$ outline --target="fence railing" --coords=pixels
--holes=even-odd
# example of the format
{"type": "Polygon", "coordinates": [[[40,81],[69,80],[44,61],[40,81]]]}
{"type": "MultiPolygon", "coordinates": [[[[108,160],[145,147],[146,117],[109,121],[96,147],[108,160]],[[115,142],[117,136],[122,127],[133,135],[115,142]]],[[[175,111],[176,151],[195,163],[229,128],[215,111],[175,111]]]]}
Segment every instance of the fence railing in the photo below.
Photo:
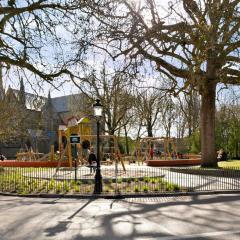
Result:
{"type": "MultiPolygon", "coordinates": [[[[103,194],[131,194],[156,193],[189,192],[207,191],[228,190],[240,190],[240,168],[222,169],[207,169],[183,167],[171,168],[157,168],[140,166],[127,167],[125,172],[123,169],[110,166],[103,166],[101,170],[103,181],[103,194]]],[[[57,170],[56,168],[27,168],[5,167],[0,167],[0,191],[3,192],[23,194],[35,194],[39,193],[52,194],[93,194],[95,180],[94,177],[94,171],[86,167],[79,167],[76,169],[62,168],[57,170]]]]}

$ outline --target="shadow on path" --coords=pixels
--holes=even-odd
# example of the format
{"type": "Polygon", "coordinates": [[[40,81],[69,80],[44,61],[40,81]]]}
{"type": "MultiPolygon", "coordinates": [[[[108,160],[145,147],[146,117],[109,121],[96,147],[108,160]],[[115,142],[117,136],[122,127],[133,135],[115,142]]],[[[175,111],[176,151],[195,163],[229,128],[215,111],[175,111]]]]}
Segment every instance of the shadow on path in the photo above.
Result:
{"type": "Polygon", "coordinates": [[[75,217],[78,213],[86,207],[92,202],[93,202],[93,199],[89,199],[91,200],[87,200],[89,201],[87,202],[75,212],[75,213],[68,217],[69,220],[70,218],[70,220],[75,217]]]}

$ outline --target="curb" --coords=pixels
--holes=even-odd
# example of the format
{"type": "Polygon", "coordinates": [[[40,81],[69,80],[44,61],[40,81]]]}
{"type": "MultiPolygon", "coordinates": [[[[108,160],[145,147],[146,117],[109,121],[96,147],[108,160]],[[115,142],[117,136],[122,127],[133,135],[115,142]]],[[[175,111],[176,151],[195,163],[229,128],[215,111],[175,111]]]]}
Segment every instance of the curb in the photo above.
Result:
{"type": "Polygon", "coordinates": [[[211,191],[191,192],[184,192],[164,193],[157,193],[129,194],[121,194],[103,195],[105,194],[100,195],[96,195],[92,194],[92,195],[62,194],[24,194],[8,193],[0,192],[0,196],[24,197],[31,198],[63,198],[84,199],[116,199],[133,198],[137,198],[158,197],[168,197],[189,196],[204,195],[225,194],[233,194],[240,193],[240,190],[214,190],[216,191],[211,191]]]}

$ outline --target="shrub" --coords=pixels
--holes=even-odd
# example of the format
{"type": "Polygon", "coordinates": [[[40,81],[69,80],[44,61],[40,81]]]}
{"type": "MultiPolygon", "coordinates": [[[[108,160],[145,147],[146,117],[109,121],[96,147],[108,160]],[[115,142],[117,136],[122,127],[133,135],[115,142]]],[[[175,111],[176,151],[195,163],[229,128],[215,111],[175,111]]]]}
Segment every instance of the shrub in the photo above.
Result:
{"type": "Polygon", "coordinates": [[[51,178],[49,185],[49,190],[53,190],[54,189],[55,181],[52,179],[51,178]]]}
{"type": "Polygon", "coordinates": [[[137,186],[134,187],[134,192],[139,192],[139,187],[137,186]]]}
{"type": "Polygon", "coordinates": [[[161,189],[159,187],[155,187],[154,190],[156,192],[157,192],[161,189]]]}
{"type": "Polygon", "coordinates": [[[178,191],[180,190],[180,188],[177,184],[173,184],[173,190],[178,191]]]}
{"type": "Polygon", "coordinates": [[[154,178],[152,178],[150,182],[153,184],[155,184],[157,180],[154,178]]]}
{"type": "Polygon", "coordinates": [[[46,190],[47,185],[47,181],[43,181],[41,189],[38,190],[42,191],[46,190]]]}
{"type": "Polygon", "coordinates": [[[80,192],[80,190],[79,185],[74,185],[74,192],[80,192]]]}
{"type": "Polygon", "coordinates": [[[164,183],[164,182],[163,178],[159,177],[157,179],[156,177],[156,182],[160,183],[164,183]]]}
{"type": "Polygon", "coordinates": [[[62,184],[60,183],[58,183],[56,189],[56,193],[60,193],[62,190],[62,184]]]}
{"type": "Polygon", "coordinates": [[[147,183],[149,182],[149,178],[148,177],[144,177],[143,180],[146,184],[147,183]]]}
{"type": "Polygon", "coordinates": [[[177,184],[167,183],[166,184],[166,191],[176,191],[180,190],[180,188],[177,184]]]}
{"type": "Polygon", "coordinates": [[[38,189],[38,180],[33,180],[33,186],[34,190],[38,189]]]}
{"type": "Polygon", "coordinates": [[[126,180],[128,184],[129,183],[130,184],[132,180],[131,178],[127,178],[126,180]]]}
{"type": "Polygon", "coordinates": [[[120,184],[122,183],[122,178],[118,178],[117,182],[120,184]]]}
{"type": "Polygon", "coordinates": [[[76,183],[76,185],[81,185],[82,183],[81,179],[80,181],[79,179],[76,183]]]}
{"type": "Polygon", "coordinates": [[[69,192],[70,188],[69,189],[69,185],[67,181],[64,181],[64,190],[65,192],[69,192]]]}
{"type": "Polygon", "coordinates": [[[148,192],[148,186],[143,186],[143,190],[144,192],[148,192]]]}
{"type": "Polygon", "coordinates": [[[166,190],[169,191],[174,191],[174,185],[171,183],[166,183],[166,190]]]}
{"type": "Polygon", "coordinates": [[[24,195],[25,194],[29,194],[29,191],[25,189],[22,191],[18,193],[24,195]]]}
{"type": "Polygon", "coordinates": [[[127,182],[127,179],[126,178],[122,178],[122,182],[127,182]]]}

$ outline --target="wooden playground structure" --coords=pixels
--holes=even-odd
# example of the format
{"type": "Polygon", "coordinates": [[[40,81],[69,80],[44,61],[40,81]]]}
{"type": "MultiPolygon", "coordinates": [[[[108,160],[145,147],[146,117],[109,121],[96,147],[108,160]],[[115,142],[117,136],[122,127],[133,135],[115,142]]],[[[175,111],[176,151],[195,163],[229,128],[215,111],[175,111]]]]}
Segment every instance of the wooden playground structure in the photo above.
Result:
{"type": "MultiPolygon", "coordinates": [[[[67,126],[65,125],[60,125],[58,131],[58,150],[56,150],[56,146],[52,145],[50,147],[50,152],[46,154],[35,152],[26,146],[26,150],[18,152],[16,156],[16,161],[2,162],[3,165],[27,167],[56,167],[58,172],[59,167],[68,167],[72,168],[75,164],[75,158],[77,166],[89,166],[88,157],[90,150],[96,153],[96,144],[97,136],[93,134],[91,118],[87,117],[84,117],[78,120],[73,116],[68,122],[67,126]],[[80,136],[80,142],[74,146],[70,143],[70,136],[80,136]]],[[[100,135],[100,158],[101,164],[109,165],[121,163],[123,170],[126,171],[124,162],[127,160],[129,164],[134,163],[138,165],[143,165],[144,163],[148,166],[165,166],[188,165],[195,165],[201,163],[201,156],[192,154],[182,154],[176,138],[153,137],[147,137],[136,140],[135,149],[132,155],[125,157],[121,156],[117,137],[112,135],[100,135]]]]}
{"type": "Polygon", "coordinates": [[[154,137],[146,137],[138,140],[136,143],[134,154],[135,159],[138,163],[142,163],[146,161],[157,159],[168,160],[179,158],[182,156],[178,155],[177,154],[177,148],[176,139],[174,138],[154,137]]]}
{"type": "MultiPolygon", "coordinates": [[[[16,157],[16,161],[35,162],[33,163],[40,162],[45,166],[47,161],[50,165],[59,168],[62,166],[67,166],[72,168],[74,160],[73,153],[74,149],[72,144],[70,142],[70,137],[75,135],[80,136],[81,143],[76,144],[77,154],[77,166],[85,166],[89,165],[88,160],[88,156],[90,149],[94,149],[95,154],[96,152],[96,142],[97,136],[92,134],[92,124],[90,118],[84,117],[79,120],[75,118],[69,119],[67,127],[64,125],[60,125],[58,131],[58,150],[56,153],[54,150],[54,145],[50,145],[50,152],[46,154],[35,152],[30,148],[25,147],[27,151],[17,153],[16,157]]],[[[111,165],[115,162],[119,164],[120,162],[125,172],[125,166],[120,154],[118,146],[117,138],[112,135],[100,135],[100,156],[101,164],[111,165]]]]}
{"type": "Polygon", "coordinates": [[[201,155],[191,154],[185,154],[181,153],[180,149],[177,142],[176,138],[154,137],[145,137],[137,141],[133,158],[138,164],[143,164],[144,162],[149,166],[162,166],[167,165],[165,166],[178,165],[189,165],[200,164],[201,159],[201,155]]]}

